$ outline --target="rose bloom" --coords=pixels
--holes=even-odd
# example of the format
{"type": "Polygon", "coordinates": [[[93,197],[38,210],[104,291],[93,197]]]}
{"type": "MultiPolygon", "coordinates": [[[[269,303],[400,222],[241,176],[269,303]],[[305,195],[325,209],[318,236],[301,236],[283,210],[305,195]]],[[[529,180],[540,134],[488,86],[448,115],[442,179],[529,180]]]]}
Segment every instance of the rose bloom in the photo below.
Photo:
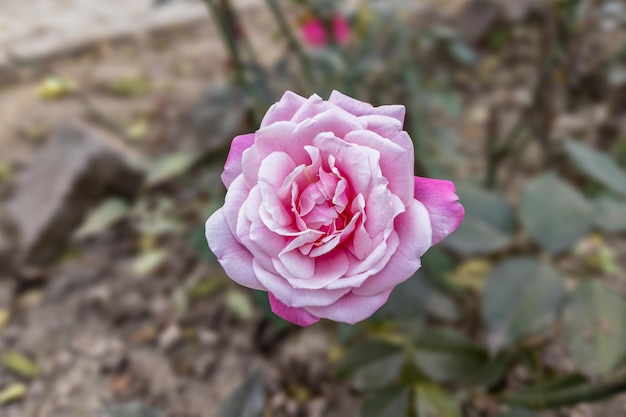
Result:
{"type": "Polygon", "coordinates": [[[206,221],[206,239],[229,277],[245,287],[267,291],[273,313],[300,326],[308,326],[322,318],[353,324],[367,318],[386,302],[393,288],[413,275],[421,265],[420,258],[427,250],[457,228],[464,216],[464,209],[457,201],[454,185],[448,181],[414,177],[414,145],[403,127],[405,108],[400,105],[374,107],[334,91],[327,102],[315,94],[307,99],[288,91],[266,114],[258,131],[234,138],[222,176],[227,192],[224,205],[206,221]]]}
{"type": "MultiPolygon", "coordinates": [[[[322,47],[327,45],[328,41],[326,31],[322,22],[315,18],[309,18],[301,25],[301,33],[304,40],[307,45],[315,47],[322,47]]],[[[350,30],[348,22],[344,16],[337,15],[333,17],[332,25],[333,35],[339,44],[342,45],[346,44],[350,38],[350,30]]]]}

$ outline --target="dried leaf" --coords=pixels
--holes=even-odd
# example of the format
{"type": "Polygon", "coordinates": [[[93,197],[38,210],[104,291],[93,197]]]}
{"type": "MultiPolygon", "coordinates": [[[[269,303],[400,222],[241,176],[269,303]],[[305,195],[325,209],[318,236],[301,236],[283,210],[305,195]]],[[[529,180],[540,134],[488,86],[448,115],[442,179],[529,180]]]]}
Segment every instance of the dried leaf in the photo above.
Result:
{"type": "Polygon", "coordinates": [[[0,405],[2,405],[22,399],[26,394],[27,388],[24,384],[20,383],[14,383],[4,388],[0,393],[0,405]]]}
{"type": "Polygon", "coordinates": [[[0,358],[0,363],[8,370],[20,376],[28,378],[36,378],[39,374],[39,368],[33,361],[21,353],[16,351],[12,351],[3,354],[0,358]]]}

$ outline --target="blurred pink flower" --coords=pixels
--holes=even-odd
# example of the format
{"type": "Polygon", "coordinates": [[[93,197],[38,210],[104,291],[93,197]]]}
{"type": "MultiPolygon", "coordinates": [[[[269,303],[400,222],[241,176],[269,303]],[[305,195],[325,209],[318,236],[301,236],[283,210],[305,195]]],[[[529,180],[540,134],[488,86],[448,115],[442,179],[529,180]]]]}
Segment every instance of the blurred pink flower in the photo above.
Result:
{"type": "Polygon", "coordinates": [[[403,127],[405,109],[402,105],[372,106],[334,91],[327,102],[315,94],[307,99],[288,91],[266,114],[258,131],[234,138],[221,178],[228,189],[224,205],[206,221],[206,239],[228,275],[239,284],[268,292],[271,308],[279,316],[298,325],[307,326],[323,318],[352,324],[367,318],[386,302],[393,288],[413,275],[421,265],[420,258],[428,249],[456,229],[464,217],[464,209],[457,201],[454,184],[449,181],[414,177],[414,145],[403,127]]]}
{"type": "MultiPolygon", "coordinates": [[[[309,18],[301,25],[301,33],[304,40],[307,45],[315,47],[322,47],[327,45],[328,41],[323,23],[319,20],[315,18],[309,18]]],[[[333,17],[333,31],[335,38],[340,45],[346,44],[349,40],[351,34],[349,25],[347,19],[339,14],[333,17]]]]}

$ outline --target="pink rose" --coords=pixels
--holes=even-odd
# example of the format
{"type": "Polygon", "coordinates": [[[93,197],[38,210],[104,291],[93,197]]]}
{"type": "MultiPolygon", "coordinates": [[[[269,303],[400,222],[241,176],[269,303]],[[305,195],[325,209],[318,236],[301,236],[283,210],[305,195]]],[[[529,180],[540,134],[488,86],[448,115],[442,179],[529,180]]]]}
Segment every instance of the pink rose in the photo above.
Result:
{"type": "MultiPolygon", "coordinates": [[[[325,29],[323,23],[319,20],[315,18],[311,18],[304,22],[301,27],[302,36],[308,46],[319,47],[326,46],[328,42],[325,29]]],[[[347,43],[350,37],[350,29],[347,21],[342,15],[337,15],[333,18],[332,27],[333,33],[335,38],[340,45],[347,43]]]]}
{"type": "Polygon", "coordinates": [[[327,102],[315,95],[307,99],[288,91],[266,114],[258,131],[234,138],[221,178],[228,189],[224,205],[206,221],[206,236],[209,245],[230,277],[243,286],[268,291],[271,308],[279,316],[298,325],[307,326],[323,318],[352,324],[367,318],[386,302],[393,288],[411,276],[421,266],[420,257],[432,246],[454,231],[463,219],[464,209],[457,201],[454,185],[448,181],[414,177],[414,152],[411,139],[403,129],[405,106],[397,105],[374,107],[334,91],[327,102]]]}

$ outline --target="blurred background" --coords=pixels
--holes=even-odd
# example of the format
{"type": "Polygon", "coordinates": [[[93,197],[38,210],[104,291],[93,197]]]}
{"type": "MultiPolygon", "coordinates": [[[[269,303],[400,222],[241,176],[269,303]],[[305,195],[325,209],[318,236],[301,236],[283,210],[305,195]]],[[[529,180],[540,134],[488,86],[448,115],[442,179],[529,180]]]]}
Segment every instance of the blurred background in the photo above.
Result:
{"type": "Polygon", "coordinates": [[[1,0],[0,5],[0,417],[139,417],[374,416],[625,417],[626,411],[626,175],[626,3],[622,0],[205,0],[1,0]],[[219,177],[233,136],[256,130],[265,111],[288,89],[305,96],[316,93],[326,98],[333,89],[374,104],[403,104],[408,108],[405,128],[414,140],[417,175],[454,180],[467,216],[460,229],[423,257],[423,269],[393,292],[389,302],[369,320],[354,327],[326,322],[302,330],[272,315],[265,294],[241,288],[229,280],[204,242],[204,220],[223,204],[224,188],[219,177]]]}

